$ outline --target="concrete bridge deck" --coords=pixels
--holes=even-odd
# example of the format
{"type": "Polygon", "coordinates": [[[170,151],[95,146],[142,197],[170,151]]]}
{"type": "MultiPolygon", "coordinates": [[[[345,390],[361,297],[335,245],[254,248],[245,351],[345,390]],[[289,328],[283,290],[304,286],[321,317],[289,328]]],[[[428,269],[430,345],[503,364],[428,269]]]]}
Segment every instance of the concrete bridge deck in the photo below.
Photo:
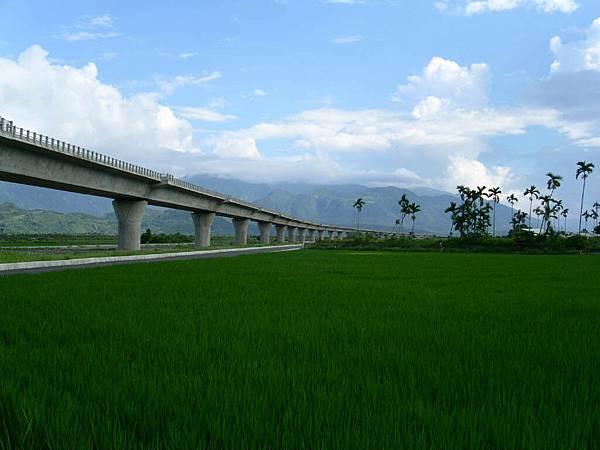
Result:
{"type": "MultiPolygon", "coordinates": [[[[271,228],[275,226],[277,242],[288,242],[302,242],[306,239],[339,238],[346,233],[356,231],[356,228],[315,223],[261,207],[242,200],[197,186],[168,174],[164,174],[15,126],[12,122],[0,117],[0,180],[111,198],[118,222],[118,249],[135,250],[140,248],[140,226],[145,207],[147,204],[190,211],[195,227],[196,245],[203,247],[210,246],[211,226],[216,215],[231,218],[234,227],[236,243],[246,245],[249,221],[258,222],[261,244],[270,243],[271,228]]],[[[360,230],[382,234],[390,234],[375,230],[360,230]]]]}

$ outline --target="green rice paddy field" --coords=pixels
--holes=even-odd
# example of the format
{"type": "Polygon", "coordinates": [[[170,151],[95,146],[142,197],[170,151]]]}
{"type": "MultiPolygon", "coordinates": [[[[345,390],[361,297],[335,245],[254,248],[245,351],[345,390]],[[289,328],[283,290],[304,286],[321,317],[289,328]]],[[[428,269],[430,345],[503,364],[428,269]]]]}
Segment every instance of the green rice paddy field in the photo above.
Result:
{"type": "Polygon", "coordinates": [[[517,255],[361,252],[308,250],[217,259],[171,262],[0,277],[0,449],[256,448],[326,449],[459,448],[580,449],[600,446],[600,256],[531,256],[517,255]]]}

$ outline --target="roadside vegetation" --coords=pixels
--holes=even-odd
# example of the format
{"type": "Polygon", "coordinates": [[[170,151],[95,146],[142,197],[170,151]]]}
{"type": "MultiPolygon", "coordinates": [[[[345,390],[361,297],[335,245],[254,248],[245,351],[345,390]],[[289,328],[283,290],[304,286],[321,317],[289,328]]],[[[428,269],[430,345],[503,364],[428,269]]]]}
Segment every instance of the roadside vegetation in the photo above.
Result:
{"type": "Polygon", "coordinates": [[[90,245],[116,245],[117,239],[115,235],[89,234],[16,234],[0,233],[0,247],[15,246],[47,246],[90,245]]]}
{"type": "Polygon", "coordinates": [[[0,277],[0,448],[159,448],[182,449],[316,448],[341,449],[390,448],[595,448],[600,431],[600,389],[596,378],[600,370],[600,305],[594,280],[600,270],[600,258],[582,256],[518,256],[510,255],[307,251],[217,259],[147,264],[0,277]]]}
{"type": "Polygon", "coordinates": [[[422,252],[463,252],[513,253],[536,254],[565,254],[600,253],[600,237],[593,238],[582,236],[537,236],[531,233],[523,233],[513,237],[472,236],[462,238],[432,237],[415,238],[403,236],[397,237],[381,238],[371,234],[361,234],[353,233],[347,239],[338,241],[319,241],[309,247],[313,249],[339,250],[343,249],[389,251],[422,252]]]}
{"type": "MultiPolygon", "coordinates": [[[[98,257],[124,256],[178,252],[186,252],[202,250],[211,250],[227,248],[238,248],[262,246],[257,236],[248,236],[248,242],[245,246],[236,244],[232,236],[212,236],[210,248],[198,248],[193,243],[193,238],[183,235],[176,234],[174,235],[152,235],[150,242],[145,242],[142,237],[143,248],[138,251],[128,251],[116,250],[116,238],[111,236],[109,240],[80,239],[76,236],[50,237],[46,241],[26,240],[4,241],[12,243],[0,249],[0,263],[10,263],[36,261],[64,260],[98,257]],[[95,248],[96,245],[111,245],[111,248],[95,248]],[[71,246],[74,245],[83,247],[61,248],[61,246],[71,246]],[[187,239],[181,239],[182,236],[187,239]]],[[[270,245],[281,245],[273,241],[270,245]]]]}

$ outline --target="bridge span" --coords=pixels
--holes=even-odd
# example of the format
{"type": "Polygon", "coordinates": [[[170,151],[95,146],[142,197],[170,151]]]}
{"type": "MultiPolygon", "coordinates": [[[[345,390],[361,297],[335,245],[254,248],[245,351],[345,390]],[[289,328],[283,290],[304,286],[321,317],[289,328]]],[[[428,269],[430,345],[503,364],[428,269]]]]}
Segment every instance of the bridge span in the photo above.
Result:
{"type": "MultiPolygon", "coordinates": [[[[197,186],[168,174],[164,174],[15,126],[13,122],[0,117],[0,180],[79,193],[111,198],[118,223],[118,248],[124,250],[138,250],[140,246],[141,221],[147,204],[190,211],[195,228],[195,243],[201,247],[210,247],[211,227],[215,216],[231,217],[237,244],[247,244],[249,221],[257,222],[260,232],[260,242],[267,245],[270,241],[272,226],[276,227],[276,241],[282,243],[286,241],[292,243],[325,238],[336,239],[357,229],[341,226],[320,224],[273,211],[236,198],[197,186]]],[[[381,234],[390,233],[372,230],[360,230],[381,234]]]]}

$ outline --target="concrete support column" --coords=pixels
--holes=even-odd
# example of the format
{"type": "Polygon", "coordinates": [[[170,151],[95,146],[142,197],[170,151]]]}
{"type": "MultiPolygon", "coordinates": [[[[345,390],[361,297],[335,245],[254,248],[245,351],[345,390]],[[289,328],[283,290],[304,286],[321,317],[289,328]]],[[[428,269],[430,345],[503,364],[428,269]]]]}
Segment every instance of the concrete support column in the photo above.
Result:
{"type": "Polygon", "coordinates": [[[284,243],[285,241],[285,235],[287,228],[287,226],[279,224],[275,226],[276,232],[276,241],[279,243],[284,243]]]}
{"type": "Polygon", "coordinates": [[[210,246],[211,236],[211,227],[215,217],[215,213],[209,212],[193,212],[192,217],[195,228],[195,242],[196,246],[205,248],[210,246]]]}
{"type": "Polygon", "coordinates": [[[270,242],[270,234],[272,226],[272,223],[268,222],[259,222],[258,225],[260,232],[260,243],[263,244],[269,244],[270,242]]]}
{"type": "Polygon", "coordinates": [[[325,234],[324,230],[318,230],[317,232],[317,236],[318,240],[323,240],[324,238],[324,232],[325,234]]]}
{"type": "Polygon", "coordinates": [[[243,245],[247,244],[248,228],[250,221],[249,219],[240,219],[236,218],[232,220],[235,232],[235,243],[238,244],[243,245]]]}
{"type": "Polygon", "coordinates": [[[125,200],[117,199],[112,202],[113,206],[118,222],[118,250],[140,250],[141,222],[147,202],[139,200],[125,200]]]}
{"type": "Polygon", "coordinates": [[[297,228],[296,227],[288,226],[288,242],[291,243],[295,243],[296,241],[296,232],[297,228]]]}
{"type": "Polygon", "coordinates": [[[298,228],[298,241],[301,243],[305,242],[305,238],[306,230],[305,228],[298,228]]]}
{"type": "Polygon", "coordinates": [[[308,232],[308,240],[311,241],[315,242],[315,234],[316,230],[312,229],[311,228],[308,232]]]}
{"type": "Polygon", "coordinates": [[[337,233],[334,231],[330,230],[329,232],[329,236],[331,240],[336,240],[337,233]]]}
{"type": "Polygon", "coordinates": [[[343,237],[343,232],[341,231],[339,231],[335,234],[337,234],[337,239],[342,239],[343,237]]]}

